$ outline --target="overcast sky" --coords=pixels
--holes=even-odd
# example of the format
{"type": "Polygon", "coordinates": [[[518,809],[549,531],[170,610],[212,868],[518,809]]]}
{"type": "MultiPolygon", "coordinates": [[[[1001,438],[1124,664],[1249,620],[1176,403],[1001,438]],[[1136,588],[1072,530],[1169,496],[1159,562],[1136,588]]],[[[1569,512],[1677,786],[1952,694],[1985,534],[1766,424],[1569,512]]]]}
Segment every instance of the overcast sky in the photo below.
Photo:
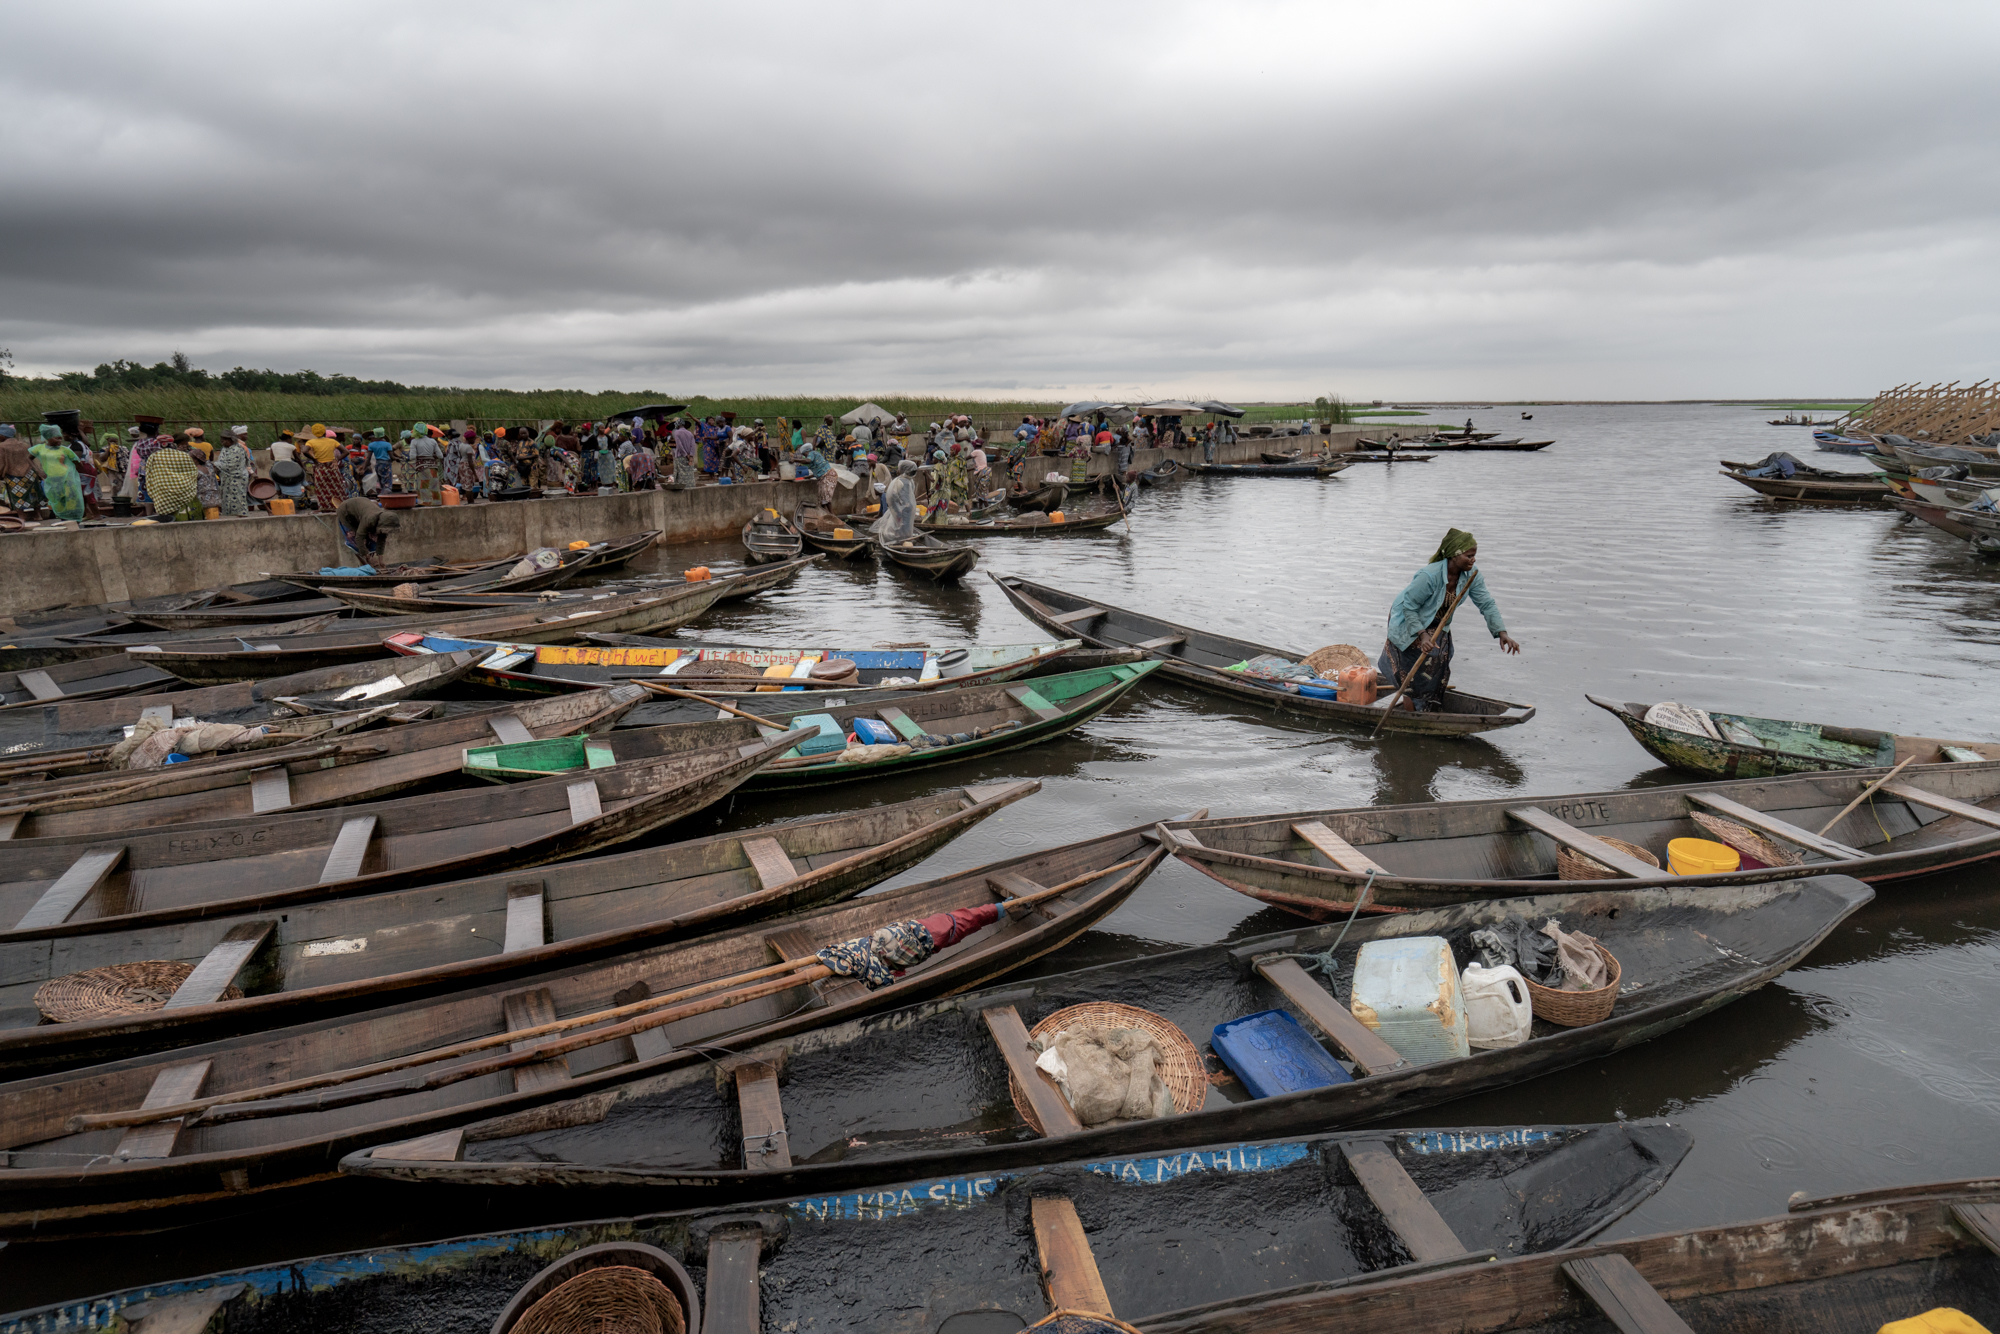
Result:
{"type": "Polygon", "coordinates": [[[32,374],[186,351],[198,365],[317,369],[421,383],[743,392],[1167,393],[1257,399],[1336,392],[1352,398],[1864,396],[1896,382],[2000,374],[2000,6],[1988,3],[1588,3],[866,4],[110,4],[17,0],[0,8],[0,48],[10,52],[0,153],[0,343],[32,374]]]}

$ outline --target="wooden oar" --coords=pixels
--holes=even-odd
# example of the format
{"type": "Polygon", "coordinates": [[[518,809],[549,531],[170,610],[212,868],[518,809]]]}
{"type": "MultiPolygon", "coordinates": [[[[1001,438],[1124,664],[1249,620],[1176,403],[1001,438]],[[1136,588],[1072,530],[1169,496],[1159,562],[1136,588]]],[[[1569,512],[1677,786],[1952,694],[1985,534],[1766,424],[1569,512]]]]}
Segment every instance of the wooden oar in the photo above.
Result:
{"type": "Polygon", "coordinates": [[[671,687],[652,679],[642,679],[637,682],[653,692],[690,699],[715,707],[723,711],[767,727],[776,727],[775,723],[771,717],[756,715],[730,706],[708,696],[691,691],[671,687]]]}
{"type": "Polygon", "coordinates": [[[1371,732],[1371,737],[1378,734],[1389,715],[1421,670],[1430,655],[1439,645],[1458,604],[1469,590],[1472,571],[1467,571],[1459,590],[1452,598],[1443,615],[1434,634],[1431,646],[1423,650],[1416,662],[1400,684],[1371,732]]]}
{"type": "Polygon", "coordinates": [[[1868,786],[1816,832],[1822,836],[1836,824],[1882,786],[1893,779],[1904,767],[1913,762],[1916,756],[1911,755],[1896,765],[1885,775],[1868,786]]]}
{"type": "MultiPolygon", "coordinates": [[[[194,1100],[167,1107],[74,1116],[69,1123],[70,1134],[90,1129],[130,1126],[193,1115],[218,1106],[272,1101],[274,1095],[336,1086],[580,1028],[593,1028],[576,1038],[514,1052],[492,1061],[439,1073],[442,1083],[527,1063],[747,1001],[832,975],[815,953],[621,1006],[436,1048],[370,1064],[194,1100]],[[637,1015],[642,1017],[610,1030],[591,1027],[637,1015]],[[681,1005],[703,995],[707,999],[681,1005]]],[[[1135,867],[1148,858],[1142,856],[1090,872],[1044,890],[1000,902],[1007,915],[1100,878],[1135,867]]],[[[359,1101],[411,1092],[412,1085],[402,1084],[365,1090],[359,1101]]],[[[258,1114],[277,1115],[312,1109],[294,1104],[265,1108],[258,1114]]]]}

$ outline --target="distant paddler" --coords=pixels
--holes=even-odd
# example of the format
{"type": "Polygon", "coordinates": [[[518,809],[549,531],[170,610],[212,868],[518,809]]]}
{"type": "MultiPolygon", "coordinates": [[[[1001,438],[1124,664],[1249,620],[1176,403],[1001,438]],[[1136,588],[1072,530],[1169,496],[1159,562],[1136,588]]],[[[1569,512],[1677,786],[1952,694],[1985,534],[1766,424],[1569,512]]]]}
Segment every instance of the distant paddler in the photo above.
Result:
{"type": "Polygon", "coordinates": [[[1393,603],[1388,620],[1388,637],[1378,663],[1382,690],[1389,691],[1402,684],[1422,658],[1423,665],[1406,689],[1400,706],[1420,712],[1441,709],[1443,692],[1448,688],[1453,647],[1450,627],[1444,623],[1447,609],[1460,600],[1469,600],[1479,609],[1492,636],[1506,653],[1518,654],[1521,646],[1508,634],[1499,609],[1476,566],[1477,541],[1470,533],[1450,528],[1435,554],[1412,578],[1393,603]]]}

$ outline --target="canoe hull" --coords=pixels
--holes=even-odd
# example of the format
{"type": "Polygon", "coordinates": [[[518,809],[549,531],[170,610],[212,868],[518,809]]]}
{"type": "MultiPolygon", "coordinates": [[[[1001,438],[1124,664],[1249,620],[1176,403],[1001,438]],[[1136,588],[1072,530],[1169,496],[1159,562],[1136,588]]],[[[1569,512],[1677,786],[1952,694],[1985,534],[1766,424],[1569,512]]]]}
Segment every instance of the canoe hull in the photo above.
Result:
{"type": "Polygon", "coordinates": [[[1853,748],[1857,757],[1850,759],[1717,740],[1647,723],[1644,719],[1646,704],[1622,703],[1587,695],[1587,700],[1615,716],[1647,752],[1667,765],[1707,778],[1723,780],[1765,778],[1838,769],[1885,767],[1912,756],[1917,763],[1946,763],[1940,752],[1945,745],[1974,751],[1989,759],[2000,759],[2000,745],[1987,742],[1941,741],[1929,738],[1903,737],[1874,730],[1791,724],[1853,748]]]}
{"type": "Polygon", "coordinates": [[[1720,469],[1721,474],[1770,499],[1804,503],[1858,505],[1883,502],[1892,491],[1886,483],[1862,479],[1852,482],[1804,478],[1755,478],[1727,469],[1720,469]]]}

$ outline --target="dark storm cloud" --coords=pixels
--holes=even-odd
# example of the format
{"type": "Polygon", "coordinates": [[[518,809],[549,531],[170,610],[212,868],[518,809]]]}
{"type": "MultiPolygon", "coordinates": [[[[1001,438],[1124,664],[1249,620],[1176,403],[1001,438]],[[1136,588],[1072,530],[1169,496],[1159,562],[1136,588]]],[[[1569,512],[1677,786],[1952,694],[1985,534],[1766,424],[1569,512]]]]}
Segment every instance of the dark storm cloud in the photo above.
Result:
{"type": "Polygon", "coordinates": [[[1695,5],[1351,6],[535,6],[502,4],[299,7],[24,5],[0,17],[9,48],[73,79],[17,75],[0,159],[0,344],[40,371],[185,348],[202,364],[296,365],[430,382],[746,389],[1124,388],[1229,393],[1656,395],[1867,391],[1893,380],[1993,368],[1995,98],[1982,65],[1998,26],[1989,8],[1695,5]]]}

